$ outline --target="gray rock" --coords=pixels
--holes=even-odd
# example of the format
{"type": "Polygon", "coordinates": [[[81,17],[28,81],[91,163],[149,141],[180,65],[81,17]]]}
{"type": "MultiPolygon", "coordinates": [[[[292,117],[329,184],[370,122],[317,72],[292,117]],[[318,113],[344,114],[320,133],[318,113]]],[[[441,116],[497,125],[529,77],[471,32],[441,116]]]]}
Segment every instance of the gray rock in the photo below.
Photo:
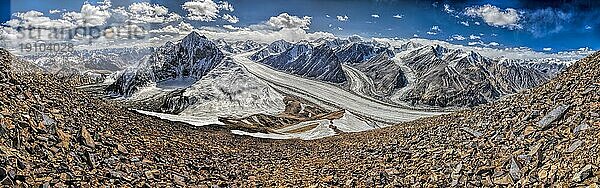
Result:
{"type": "Polygon", "coordinates": [[[568,153],[572,153],[573,152],[579,147],[583,144],[583,141],[579,140],[576,140],[567,148],[566,152],[568,153]]]}
{"type": "Polygon", "coordinates": [[[513,158],[511,158],[510,164],[509,173],[515,183],[521,179],[521,175],[520,166],[517,161],[513,158]]]}
{"type": "Polygon", "coordinates": [[[547,129],[551,124],[552,123],[557,120],[563,116],[570,106],[571,105],[561,105],[544,116],[538,123],[538,128],[543,129],[547,129]]]}
{"type": "Polygon", "coordinates": [[[584,166],[581,170],[574,175],[572,179],[573,182],[577,182],[578,183],[583,181],[591,175],[592,175],[593,171],[592,169],[592,165],[588,164],[589,165],[584,166]]]}
{"type": "Polygon", "coordinates": [[[462,164],[463,163],[459,163],[455,168],[452,173],[451,176],[452,179],[451,186],[455,186],[458,185],[461,175],[462,165],[462,164]]]}
{"type": "Polygon", "coordinates": [[[583,123],[579,125],[573,129],[573,134],[577,134],[582,131],[584,131],[590,128],[588,124],[584,123],[583,123]]]}
{"type": "Polygon", "coordinates": [[[479,136],[480,138],[483,134],[479,132],[468,127],[462,127],[461,130],[466,132],[471,135],[478,138],[479,136]]]}

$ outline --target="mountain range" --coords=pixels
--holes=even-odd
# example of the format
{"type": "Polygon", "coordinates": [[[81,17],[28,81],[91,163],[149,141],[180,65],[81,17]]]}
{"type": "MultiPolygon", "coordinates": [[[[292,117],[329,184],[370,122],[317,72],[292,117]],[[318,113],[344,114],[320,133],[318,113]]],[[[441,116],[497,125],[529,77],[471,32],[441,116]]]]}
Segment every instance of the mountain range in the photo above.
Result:
{"type": "MultiPolygon", "coordinates": [[[[554,78],[545,83],[489,103],[465,110],[400,123],[390,127],[363,132],[351,132],[343,126],[360,120],[365,117],[344,112],[342,119],[331,114],[315,121],[297,124],[300,128],[312,130],[301,135],[305,135],[323,130],[333,131],[333,136],[308,141],[263,139],[251,137],[260,134],[235,130],[227,126],[210,125],[196,126],[165,120],[130,110],[117,101],[97,99],[75,86],[93,83],[54,74],[42,74],[35,65],[20,60],[4,50],[0,50],[0,133],[0,155],[7,160],[0,160],[0,183],[9,186],[151,186],[155,185],[176,186],[204,185],[211,186],[254,186],[303,185],[363,187],[424,185],[429,186],[489,186],[563,186],[567,187],[596,186],[599,176],[597,154],[600,119],[600,92],[600,54],[596,53],[574,63],[554,78]]],[[[219,71],[245,67],[255,74],[259,68],[269,68],[236,55],[231,60],[240,67],[228,65],[226,59],[199,80],[219,71]]],[[[323,104],[290,101],[284,105],[295,106],[289,112],[305,110],[320,113],[314,106],[323,104]]],[[[285,136],[295,136],[299,130],[292,127],[277,129],[286,132],[285,136]]],[[[293,81],[316,84],[322,82],[298,78],[293,81]]],[[[231,119],[238,122],[251,121],[247,119],[231,119]]],[[[288,79],[295,78],[282,73],[288,79]]],[[[283,87],[272,86],[285,91],[283,87]]]]}

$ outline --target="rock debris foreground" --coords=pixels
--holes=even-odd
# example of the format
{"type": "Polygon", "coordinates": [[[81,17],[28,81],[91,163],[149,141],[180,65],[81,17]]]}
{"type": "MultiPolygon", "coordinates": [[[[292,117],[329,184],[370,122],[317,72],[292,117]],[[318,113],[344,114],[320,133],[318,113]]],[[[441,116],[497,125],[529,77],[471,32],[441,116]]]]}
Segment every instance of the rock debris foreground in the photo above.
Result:
{"type": "Polygon", "coordinates": [[[312,141],[290,140],[270,140],[232,135],[225,128],[212,126],[194,127],[179,123],[173,123],[131,112],[115,103],[97,99],[73,87],[87,82],[85,78],[29,73],[14,70],[11,66],[16,61],[12,55],[2,49],[0,58],[0,184],[7,186],[57,186],[98,187],[104,185],[132,187],[160,187],[215,186],[233,187],[312,186],[370,187],[387,185],[404,187],[419,185],[425,187],[488,187],[508,185],[518,187],[549,186],[566,187],[585,186],[596,187],[600,181],[600,138],[600,54],[596,53],[577,62],[556,78],[545,84],[488,104],[446,115],[422,119],[387,128],[358,133],[345,134],[312,141]]]}

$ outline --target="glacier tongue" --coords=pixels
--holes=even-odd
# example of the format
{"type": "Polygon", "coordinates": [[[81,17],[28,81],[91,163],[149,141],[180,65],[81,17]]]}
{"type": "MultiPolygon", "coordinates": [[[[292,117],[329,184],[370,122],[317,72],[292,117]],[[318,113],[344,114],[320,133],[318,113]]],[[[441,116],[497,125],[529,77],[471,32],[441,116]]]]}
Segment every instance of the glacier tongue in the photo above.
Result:
{"type": "Polygon", "coordinates": [[[252,75],[248,74],[242,67],[230,61],[225,61],[200,80],[184,91],[183,96],[194,97],[196,102],[190,105],[179,114],[183,115],[196,116],[208,116],[231,117],[239,118],[253,114],[263,113],[264,114],[274,115],[280,113],[285,109],[285,105],[283,101],[283,96],[265,83],[252,75]]]}

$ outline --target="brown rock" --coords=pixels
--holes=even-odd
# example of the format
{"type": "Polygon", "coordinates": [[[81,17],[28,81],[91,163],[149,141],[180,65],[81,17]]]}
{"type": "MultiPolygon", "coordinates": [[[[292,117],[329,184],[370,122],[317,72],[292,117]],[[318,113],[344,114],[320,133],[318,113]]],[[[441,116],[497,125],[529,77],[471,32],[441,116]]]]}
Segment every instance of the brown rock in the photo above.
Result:
{"type": "Polygon", "coordinates": [[[505,174],[505,175],[498,177],[494,178],[493,183],[499,185],[508,185],[513,183],[511,178],[509,174],[505,174]]]}
{"type": "Polygon", "coordinates": [[[117,144],[117,149],[120,153],[124,154],[128,154],[128,152],[126,148],[121,144],[117,144]]]}
{"type": "Polygon", "coordinates": [[[527,126],[523,132],[524,135],[527,136],[535,132],[536,131],[538,130],[536,129],[532,126],[527,126]]]}
{"type": "Polygon", "coordinates": [[[82,126],[81,131],[81,136],[85,145],[92,148],[95,148],[95,143],[90,134],[85,127],[86,126],[82,126]]]}
{"type": "Polygon", "coordinates": [[[58,136],[60,141],[59,146],[66,148],[68,148],[69,147],[70,135],[65,133],[60,129],[57,129],[56,134],[57,132],[57,136],[58,136]]]}

